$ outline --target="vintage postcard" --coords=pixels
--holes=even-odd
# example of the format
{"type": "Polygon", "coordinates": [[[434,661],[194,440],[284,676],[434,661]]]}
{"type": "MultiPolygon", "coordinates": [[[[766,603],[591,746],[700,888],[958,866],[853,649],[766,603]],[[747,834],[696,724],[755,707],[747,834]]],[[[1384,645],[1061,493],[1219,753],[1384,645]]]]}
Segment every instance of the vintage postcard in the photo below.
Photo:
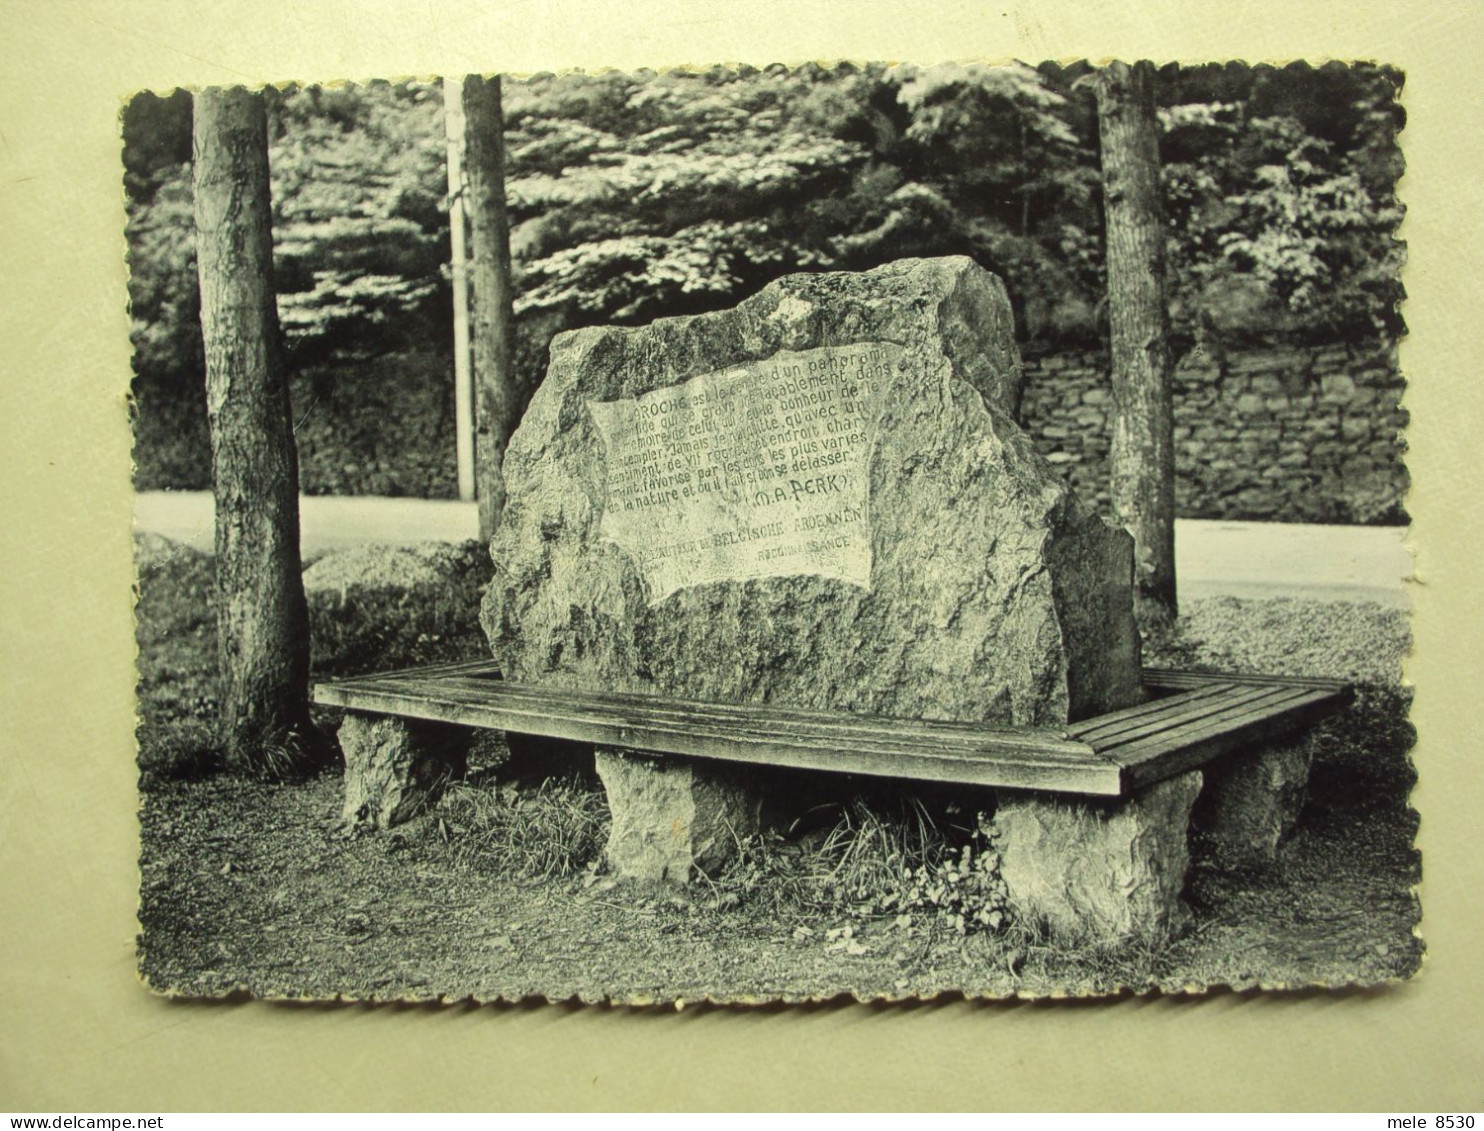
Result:
{"type": "Polygon", "coordinates": [[[165,995],[307,999],[753,1003],[1386,985],[1420,967],[1410,700],[1402,285],[1403,74],[1385,65],[952,64],[917,62],[551,74],[139,93],[122,117],[134,372],[142,979],[165,995]]]}

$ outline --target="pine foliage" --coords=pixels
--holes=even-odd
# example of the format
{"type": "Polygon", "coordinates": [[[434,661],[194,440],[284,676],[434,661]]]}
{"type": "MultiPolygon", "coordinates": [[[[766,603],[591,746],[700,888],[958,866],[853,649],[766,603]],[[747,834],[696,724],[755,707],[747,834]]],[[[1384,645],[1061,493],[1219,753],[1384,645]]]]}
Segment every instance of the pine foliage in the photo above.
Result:
{"type": "MultiPolygon", "coordinates": [[[[926,67],[884,65],[549,75],[505,83],[508,191],[522,381],[538,380],[546,342],[557,329],[727,307],[787,271],[865,268],[906,255],[968,254],[1007,280],[1022,336],[1051,345],[1097,343],[1104,334],[1099,160],[1088,67],[948,65],[926,67]]],[[[1399,268],[1399,76],[1380,67],[1168,68],[1160,74],[1163,182],[1176,342],[1210,336],[1320,340],[1401,332],[1399,268]]],[[[410,83],[288,88],[273,97],[272,152],[277,295],[292,365],[346,364],[398,349],[445,350],[449,335],[447,192],[441,94],[436,85],[410,83]]],[[[194,388],[200,381],[200,344],[190,217],[189,95],[140,95],[123,116],[135,363],[140,376],[194,388]]]]}

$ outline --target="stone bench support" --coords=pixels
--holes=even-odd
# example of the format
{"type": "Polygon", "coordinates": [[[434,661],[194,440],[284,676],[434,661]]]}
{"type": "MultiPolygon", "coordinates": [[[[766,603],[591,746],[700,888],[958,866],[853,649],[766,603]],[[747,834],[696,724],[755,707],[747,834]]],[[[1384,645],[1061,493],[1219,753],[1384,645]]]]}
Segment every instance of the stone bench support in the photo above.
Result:
{"type": "Polygon", "coordinates": [[[343,821],[346,828],[383,830],[412,818],[437,801],[447,783],[464,774],[472,734],[468,729],[447,724],[382,715],[353,713],[348,714],[337,733],[345,762],[343,821]]]}
{"type": "Polygon", "coordinates": [[[1122,800],[1077,800],[1064,796],[1001,790],[993,822],[993,835],[1013,911],[1025,923],[1043,923],[1058,941],[1114,944],[1131,940],[1159,941],[1177,934],[1188,914],[1180,899],[1189,862],[1187,831],[1203,777],[1199,771],[1190,771],[1148,787],[1122,800]]]}
{"type": "Polygon", "coordinates": [[[596,748],[596,768],[607,794],[612,820],[606,852],[610,868],[621,878],[687,883],[696,871],[715,871],[734,854],[738,841],[759,831],[761,798],[736,770],[678,757],[655,758],[628,748],[601,745],[596,748]]]}
{"type": "Polygon", "coordinates": [[[1206,783],[1191,819],[1204,847],[1223,868],[1260,868],[1274,863],[1281,845],[1293,831],[1304,802],[1312,757],[1311,743],[1302,738],[1296,742],[1266,746],[1261,749],[1212,763],[1205,768],[1206,783]]]}

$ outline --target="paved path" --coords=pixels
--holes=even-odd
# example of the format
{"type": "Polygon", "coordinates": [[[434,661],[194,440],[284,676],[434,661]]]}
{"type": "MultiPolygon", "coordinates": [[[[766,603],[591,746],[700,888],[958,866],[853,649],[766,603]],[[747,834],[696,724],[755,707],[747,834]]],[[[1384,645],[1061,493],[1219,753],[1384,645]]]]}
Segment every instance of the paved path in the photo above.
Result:
{"type": "MultiPolygon", "coordinates": [[[[1412,573],[1411,559],[1404,547],[1406,529],[1393,527],[1360,527],[1194,520],[1176,522],[1177,571],[1181,596],[1190,599],[1222,595],[1245,597],[1295,597],[1329,600],[1371,600],[1402,608],[1409,603],[1405,583],[1412,573]]],[[[307,496],[301,499],[301,542],[305,556],[357,544],[471,540],[477,536],[477,511],[472,503],[387,498],[307,496]]],[[[147,492],[136,496],[136,527],[211,552],[213,503],[207,492],[147,492]]]]}

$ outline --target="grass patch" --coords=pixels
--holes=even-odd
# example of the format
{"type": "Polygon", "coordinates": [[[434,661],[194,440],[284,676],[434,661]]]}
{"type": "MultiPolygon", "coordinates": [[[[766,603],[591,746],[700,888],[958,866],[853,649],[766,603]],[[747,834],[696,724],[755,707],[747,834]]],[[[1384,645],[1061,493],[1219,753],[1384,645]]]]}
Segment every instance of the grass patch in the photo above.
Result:
{"type": "Polygon", "coordinates": [[[746,904],[769,915],[835,914],[859,920],[890,920],[903,929],[927,924],[964,934],[1007,927],[1006,891],[982,813],[969,814],[952,806],[936,812],[921,797],[878,798],[859,796],[832,806],[833,818],[824,828],[794,839],[772,830],[740,842],[738,856],[715,877],[705,879],[717,907],[746,904]]]}
{"type": "Polygon", "coordinates": [[[524,880],[551,880],[575,877],[597,861],[608,836],[609,814],[604,796],[596,786],[577,777],[551,778],[536,784],[475,785],[455,782],[445,793],[432,820],[423,827],[449,846],[460,863],[482,872],[524,880]]]}
{"type": "Polygon", "coordinates": [[[217,732],[218,703],[214,577],[210,557],[160,538],[142,537],[136,541],[136,622],[139,767],[144,788],[159,782],[200,777],[220,769],[223,763],[217,732]]]}
{"type": "Polygon", "coordinates": [[[138,734],[141,787],[147,788],[162,781],[199,779],[221,771],[225,765],[222,745],[218,740],[215,726],[189,719],[170,725],[140,726],[138,734]]]}
{"type": "MultiPolygon", "coordinates": [[[[858,796],[810,812],[807,832],[773,830],[739,840],[735,856],[717,875],[696,877],[696,892],[713,911],[746,908],[751,914],[783,919],[843,918],[855,922],[884,922],[906,930],[967,934],[1010,930],[1005,888],[982,814],[936,811],[923,799],[858,796]]],[[[592,880],[601,874],[610,818],[603,791],[587,776],[574,774],[537,781],[454,783],[415,835],[420,841],[441,843],[459,864],[485,874],[523,881],[592,880]]]]}

